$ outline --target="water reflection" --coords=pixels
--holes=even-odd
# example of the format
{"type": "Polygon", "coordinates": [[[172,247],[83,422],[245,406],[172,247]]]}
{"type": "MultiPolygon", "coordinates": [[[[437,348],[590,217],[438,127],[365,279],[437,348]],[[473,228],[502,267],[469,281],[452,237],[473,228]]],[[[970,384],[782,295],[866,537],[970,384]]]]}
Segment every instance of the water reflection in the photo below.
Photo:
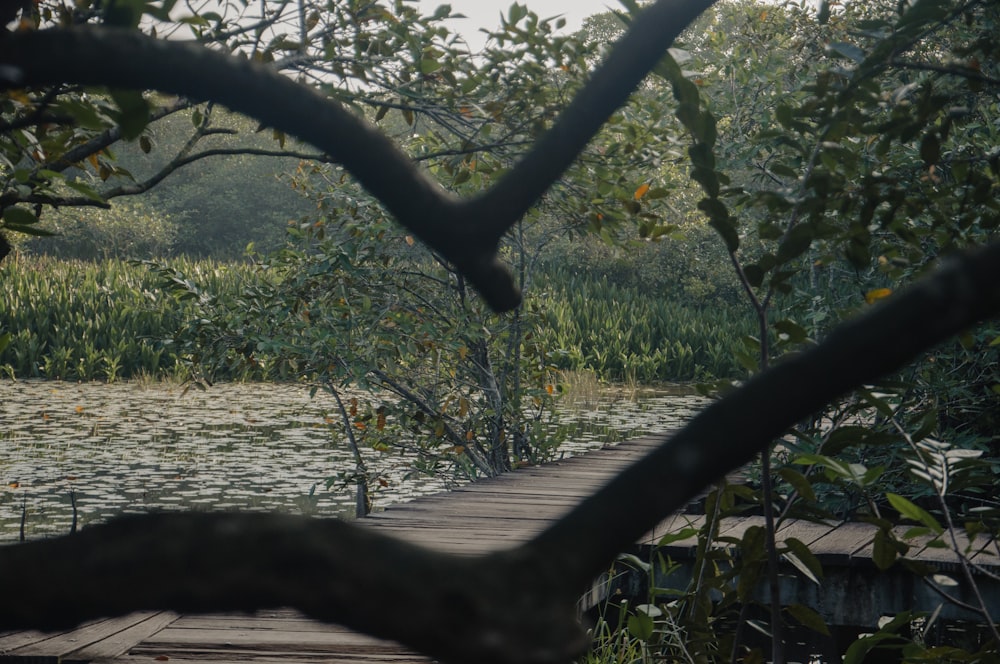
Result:
{"type": "MultiPolygon", "coordinates": [[[[67,532],[72,519],[71,494],[75,497],[80,526],[119,514],[154,509],[220,509],[284,511],[346,517],[353,513],[354,499],[351,489],[326,490],[324,481],[337,470],[353,467],[347,448],[334,442],[324,418],[334,409],[320,394],[311,399],[308,388],[295,385],[219,384],[204,393],[167,384],[103,383],[78,384],[41,381],[0,382],[0,541],[16,541],[22,517],[28,539],[67,532]]],[[[558,432],[570,440],[560,447],[560,453],[575,454],[614,440],[675,428],[705,403],[699,397],[654,395],[634,401],[619,394],[595,404],[561,403],[558,432]]],[[[404,455],[382,460],[389,485],[377,497],[379,506],[446,489],[443,478],[419,477],[403,481],[410,462],[404,455]]]]}

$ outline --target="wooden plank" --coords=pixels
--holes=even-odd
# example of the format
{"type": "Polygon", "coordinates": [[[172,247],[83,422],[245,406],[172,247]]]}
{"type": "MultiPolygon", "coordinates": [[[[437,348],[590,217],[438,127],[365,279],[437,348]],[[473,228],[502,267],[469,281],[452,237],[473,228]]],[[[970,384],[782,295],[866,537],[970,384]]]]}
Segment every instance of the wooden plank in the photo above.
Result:
{"type": "Polygon", "coordinates": [[[170,629],[209,629],[214,630],[229,629],[285,631],[311,631],[337,633],[347,633],[352,630],[336,624],[330,624],[310,619],[292,612],[288,614],[276,616],[259,613],[250,615],[242,614],[209,614],[180,616],[170,625],[170,629]]]}
{"type": "Polygon", "coordinates": [[[176,613],[164,611],[151,614],[145,619],[90,645],[84,647],[72,654],[71,658],[75,660],[86,661],[98,659],[111,659],[127,653],[133,647],[175,622],[180,617],[176,613]]]}
{"type": "MultiPolygon", "coordinates": [[[[946,533],[940,538],[935,538],[931,536],[925,536],[908,541],[912,547],[905,557],[936,565],[943,570],[957,570],[961,565],[959,555],[952,550],[952,538],[946,533]],[[936,539],[942,542],[947,546],[929,546],[936,539]]],[[[971,542],[968,534],[964,532],[957,532],[954,537],[959,550],[969,559],[980,565],[995,567],[998,563],[994,540],[986,534],[977,534],[971,542]]],[[[901,535],[909,527],[897,527],[897,531],[901,535]]]]}
{"type": "MultiPolygon", "coordinates": [[[[401,652],[397,653],[372,653],[368,655],[333,655],[326,653],[271,652],[261,653],[250,651],[236,653],[220,651],[175,652],[168,661],[177,663],[200,662],[215,664],[244,664],[248,662],[259,664],[361,664],[429,664],[431,659],[412,653],[401,652]]],[[[95,660],[92,664],[157,664],[149,654],[119,657],[113,660],[95,660]]]]}
{"type": "Polygon", "coordinates": [[[801,520],[788,520],[781,524],[776,534],[776,539],[780,542],[790,539],[796,539],[808,546],[831,532],[838,526],[840,522],[831,522],[819,523],[811,521],[801,520]]]}
{"type": "Polygon", "coordinates": [[[6,652],[6,656],[26,657],[41,656],[53,656],[61,658],[70,658],[73,653],[116,635],[146,620],[155,613],[146,611],[116,618],[99,620],[74,630],[51,634],[44,638],[6,652]]]}
{"type": "Polygon", "coordinates": [[[13,651],[51,638],[55,634],[66,634],[74,630],[67,630],[60,632],[51,632],[49,633],[33,630],[26,631],[8,632],[0,633],[0,656],[8,655],[13,651]]]}
{"type": "Polygon", "coordinates": [[[293,652],[397,652],[403,647],[397,644],[343,629],[309,630],[267,630],[244,627],[238,623],[221,626],[208,620],[205,627],[169,627],[151,636],[132,649],[133,654],[177,651],[222,649],[231,652],[243,650],[293,652]]]}
{"type": "MultiPolygon", "coordinates": [[[[873,525],[865,523],[844,522],[811,544],[810,549],[821,561],[841,565],[847,565],[854,559],[864,559],[854,554],[872,544],[877,527],[873,525]]],[[[870,554],[866,557],[870,560],[870,554]]]]}

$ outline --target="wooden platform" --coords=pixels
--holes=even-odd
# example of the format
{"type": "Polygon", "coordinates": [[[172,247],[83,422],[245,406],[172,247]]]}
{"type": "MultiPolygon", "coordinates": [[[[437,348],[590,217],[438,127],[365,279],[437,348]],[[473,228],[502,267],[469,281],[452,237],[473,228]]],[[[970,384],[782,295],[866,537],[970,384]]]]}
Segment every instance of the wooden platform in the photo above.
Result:
{"type": "MultiPolygon", "coordinates": [[[[135,664],[173,661],[225,663],[248,662],[291,664],[322,662],[416,664],[430,661],[394,644],[302,618],[292,611],[280,610],[249,616],[220,615],[192,616],[149,612],[91,623],[69,632],[44,634],[36,632],[0,633],[0,663],[37,664],[108,662],[135,664]]],[[[366,525],[430,547],[470,555],[512,546],[529,539],[654,446],[653,439],[641,438],[572,458],[520,470],[445,493],[394,506],[363,520],[366,525]]],[[[811,606],[837,625],[841,615],[856,619],[862,611],[877,617],[940,600],[932,589],[924,589],[906,572],[878,573],[871,560],[875,528],[866,524],[789,522],[779,532],[779,538],[794,537],[807,544],[822,561],[826,575],[821,588],[789,567],[783,578],[782,598],[811,606]]],[[[669,518],[635,545],[640,554],[666,534],[689,525],[700,526],[703,516],[679,515],[669,518]]],[[[910,554],[937,564],[946,572],[955,570],[956,557],[944,549],[927,548],[910,554]]],[[[726,518],[722,534],[739,538],[749,527],[763,523],[760,517],[726,518]]],[[[694,538],[671,544],[665,551],[677,561],[691,560],[694,550],[694,538]]],[[[611,585],[596,579],[594,589],[581,601],[584,609],[604,599],[611,585]]],[[[1000,611],[1000,590],[984,582],[982,589],[1000,611]]],[[[984,551],[976,561],[996,565],[996,553],[984,551]]]]}

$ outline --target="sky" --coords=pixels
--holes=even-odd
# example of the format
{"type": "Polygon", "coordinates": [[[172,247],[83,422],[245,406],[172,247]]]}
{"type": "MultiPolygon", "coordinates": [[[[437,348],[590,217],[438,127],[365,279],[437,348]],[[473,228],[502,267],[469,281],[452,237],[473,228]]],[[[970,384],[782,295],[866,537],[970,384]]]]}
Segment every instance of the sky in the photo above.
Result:
{"type": "MultiPolygon", "coordinates": [[[[480,28],[497,28],[500,24],[500,15],[506,13],[515,0],[419,0],[420,9],[425,13],[431,13],[442,4],[450,4],[454,13],[462,13],[469,18],[454,21],[453,29],[462,34],[473,48],[481,46],[485,36],[478,32],[480,28]]],[[[564,31],[573,32],[581,27],[585,18],[591,15],[622,7],[618,0],[517,0],[543,18],[560,15],[568,21],[564,31]]]]}

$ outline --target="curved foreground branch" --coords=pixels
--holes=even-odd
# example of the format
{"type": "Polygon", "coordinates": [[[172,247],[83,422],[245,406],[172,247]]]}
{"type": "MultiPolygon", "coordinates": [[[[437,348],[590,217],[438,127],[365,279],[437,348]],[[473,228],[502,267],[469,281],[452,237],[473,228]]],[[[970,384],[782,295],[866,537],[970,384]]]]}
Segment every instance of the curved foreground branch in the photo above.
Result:
{"type": "Polygon", "coordinates": [[[491,191],[467,202],[453,197],[417,167],[386,137],[335,101],[260,64],[208,49],[196,43],[154,39],[133,30],[88,26],[0,34],[0,89],[69,83],[133,89],[153,89],[194,99],[215,101],[309,143],[338,161],[406,227],[459,268],[494,310],[505,311],[517,306],[521,297],[509,271],[496,259],[500,239],[557,179],[611,114],[619,108],[680,32],[715,0],[660,0],[645,12],[551,129],[516,168],[491,191]]]}
{"type": "Polygon", "coordinates": [[[1000,243],[954,260],[915,286],[887,300],[868,315],[838,327],[823,343],[774,367],[702,412],[691,423],[539,536],[520,547],[475,558],[436,553],[342,522],[257,514],[183,514],[134,516],[91,527],[74,536],[0,548],[0,585],[7,599],[0,603],[0,626],[55,628],[106,615],[167,608],[182,611],[250,610],[289,605],[310,615],[401,642],[447,662],[528,663],[565,662],[581,652],[587,641],[575,613],[576,598],[616,555],[711,482],[743,464],[794,423],[846,391],[895,370],[925,350],[1000,310],[1000,243]]]}

